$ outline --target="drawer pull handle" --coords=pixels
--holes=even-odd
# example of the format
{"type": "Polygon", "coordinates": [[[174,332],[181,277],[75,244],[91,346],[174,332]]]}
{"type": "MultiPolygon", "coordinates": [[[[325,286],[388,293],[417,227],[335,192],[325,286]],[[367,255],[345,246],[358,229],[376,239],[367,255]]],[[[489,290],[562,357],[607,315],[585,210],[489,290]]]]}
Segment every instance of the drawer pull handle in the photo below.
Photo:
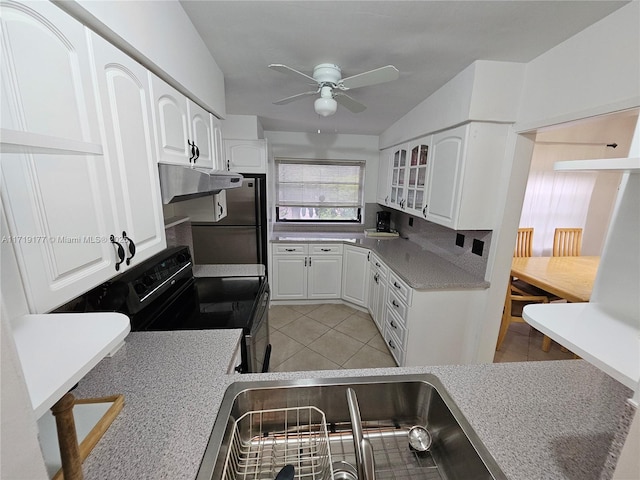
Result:
{"type": "Polygon", "coordinates": [[[400,289],[401,287],[398,283],[394,281],[393,286],[396,288],[400,289]]]}
{"type": "Polygon", "coordinates": [[[381,263],[380,265],[377,261],[375,264],[379,269],[381,267],[381,263]]]}
{"type": "Polygon", "coordinates": [[[326,252],[330,252],[333,250],[329,248],[321,248],[321,251],[326,252]]]}
{"type": "Polygon", "coordinates": [[[285,251],[290,252],[294,252],[297,250],[294,248],[285,248],[285,251]]]}
{"type": "Polygon", "coordinates": [[[392,300],[392,305],[397,308],[401,307],[400,306],[395,300],[392,300]]]}
{"type": "Polygon", "coordinates": [[[393,344],[391,340],[390,341],[389,339],[388,344],[390,347],[390,349],[391,347],[394,351],[396,348],[393,344]]]}
{"type": "Polygon", "coordinates": [[[390,325],[391,327],[395,329],[397,329],[397,325],[392,321],[391,320],[390,325]]]}

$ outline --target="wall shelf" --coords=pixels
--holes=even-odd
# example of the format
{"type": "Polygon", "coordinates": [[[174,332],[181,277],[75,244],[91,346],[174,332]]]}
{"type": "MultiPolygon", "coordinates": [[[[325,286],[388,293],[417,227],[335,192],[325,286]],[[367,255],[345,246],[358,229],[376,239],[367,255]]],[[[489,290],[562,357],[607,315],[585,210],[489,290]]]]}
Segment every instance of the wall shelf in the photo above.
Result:
{"type": "Polygon", "coordinates": [[[559,171],[617,171],[623,173],[627,172],[632,173],[640,173],[640,158],[612,158],[610,159],[584,160],[566,161],[559,161],[554,164],[554,170],[559,171]]]}
{"type": "Polygon", "coordinates": [[[640,378],[640,329],[634,324],[632,319],[625,319],[607,310],[604,306],[591,303],[560,303],[556,304],[527,305],[522,314],[527,322],[542,333],[549,336],[568,349],[596,366],[615,379],[632,389],[636,389],[640,378]]]}
{"type": "Polygon", "coordinates": [[[107,355],[119,347],[130,330],[129,318],[123,314],[99,312],[85,314],[75,313],[26,315],[11,321],[14,339],[34,412],[38,419],[107,355]]]}

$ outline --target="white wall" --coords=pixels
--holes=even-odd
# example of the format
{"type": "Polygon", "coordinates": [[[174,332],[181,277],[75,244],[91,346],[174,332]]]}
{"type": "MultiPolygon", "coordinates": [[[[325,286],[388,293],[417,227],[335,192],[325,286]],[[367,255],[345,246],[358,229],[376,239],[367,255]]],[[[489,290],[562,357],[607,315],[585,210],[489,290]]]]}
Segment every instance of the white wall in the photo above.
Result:
{"type": "Polygon", "coordinates": [[[57,5],[103,35],[110,41],[138,60],[144,59],[145,66],[186,95],[190,97],[205,108],[221,118],[226,117],[226,104],[224,94],[224,76],[179,2],[175,0],[155,1],[119,1],[115,9],[113,0],[70,0],[54,1],[57,5]],[[122,40],[128,44],[123,46],[122,40]],[[132,53],[131,48],[137,51],[132,53]]]}
{"type": "Polygon", "coordinates": [[[526,131],[531,129],[638,106],[640,102],[640,70],[638,62],[640,55],[640,2],[634,1],[614,12],[605,18],[541,55],[527,64],[525,82],[517,127],[517,131],[526,131]]]}
{"type": "Polygon", "coordinates": [[[365,180],[365,203],[376,203],[377,176],[379,156],[378,145],[379,141],[378,136],[364,135],[328,134],[265,131],[265,136],[270,144],[275,158],[325,159],[332,160],[362,160],[366,161],[365,180]]]}
{"type": "Polygon", "coordinates": [[[253,115],[228,115],[224,120],[221,127],[223,138],[230,139],[240,139],[255,140],[264,138],[264,132],[261,124],[257,116],[253,115]]]}

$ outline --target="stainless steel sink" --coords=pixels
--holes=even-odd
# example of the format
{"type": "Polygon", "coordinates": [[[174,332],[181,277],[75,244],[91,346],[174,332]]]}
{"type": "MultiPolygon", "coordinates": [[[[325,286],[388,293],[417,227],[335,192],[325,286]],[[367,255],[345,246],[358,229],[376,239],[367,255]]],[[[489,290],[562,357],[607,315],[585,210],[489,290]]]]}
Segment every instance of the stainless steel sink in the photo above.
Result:
{"type": "MultiPolygon", "coordinates": [[[[376,480],[417,478],[432,480],[500,480],[506,477],[465,419],[438,379],[432,375],[402,375],[398,376],[317,379],[290,381],[241,382],[232,384],[226,391],[196,480],[222,479],[229,451],[235,454],[235,435],[249,442],[251,437],[266,439],[271,433],[282,429],[283,418],[290,420],[296,415],[298,424],[287,425],[271,443],[276,446],[293,441],[294,434],[302,431],[315,435],[323,431],[328,441],[329,458],[324,459],[324,464],[356,466],[356,460],[346,392],[350,386],[356,392],[361,414],[363,434],[373,448],[376,480]],[[425,427],[432,436],[432,446],[428,452],[417,452],[408,445],[408,430],[416,424],[425,427]],[[301,414],[309,405],[325,413],[326,430],[304,412],[302,421],[301,414]],[[249,432],[246,423],[247,412],[270,412],[262,415],[249,432]]],[[[280,466],[275,461],[271,469],[225,476],[225,480],[274,479],[280,466]]],[[[301,480],[331,480],[331,472],[316,476],[300,467],[301,480]]],[[[294,445],[301,455],[307,455],[302,446],[294,445]]]]}

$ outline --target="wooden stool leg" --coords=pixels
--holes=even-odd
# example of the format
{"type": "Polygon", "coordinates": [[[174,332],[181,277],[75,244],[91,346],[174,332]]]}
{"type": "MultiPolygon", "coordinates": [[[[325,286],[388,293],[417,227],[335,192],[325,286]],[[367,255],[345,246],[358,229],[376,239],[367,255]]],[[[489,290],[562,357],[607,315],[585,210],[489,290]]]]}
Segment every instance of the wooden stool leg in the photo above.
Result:
{"type": "Polygon", "coordinates": [[[61,458],[62,468],[65,480],[83,480],[82,463],[80,455],[73,413],[75,399],[74,395],[70,393],[66,393],[51,409],[56,421],[57,432],[61,458]]]}
{"type": "Polygon", "coordinates": [[[545,352],[549,352],[551,347],[551,342],[552,342],[551,338],[545,335],[544,335],[542,343],[542,350],[545,352]]]}

